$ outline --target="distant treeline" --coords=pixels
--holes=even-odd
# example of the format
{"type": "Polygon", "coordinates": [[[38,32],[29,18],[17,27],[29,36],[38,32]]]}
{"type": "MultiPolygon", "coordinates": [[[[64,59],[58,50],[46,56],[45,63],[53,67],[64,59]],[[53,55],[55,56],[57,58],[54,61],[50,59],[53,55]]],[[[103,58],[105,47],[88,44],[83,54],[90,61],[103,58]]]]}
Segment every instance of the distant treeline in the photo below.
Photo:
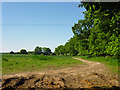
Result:
{"type": "Polygon", "coordinates": [[[28,53],[26,49],[21,49],[20,52],[17,52],[11,51],[10,54],[31,54],[44,55],[55,55],[55,53],[52,53],[50,48],[43,47],[43,48],[38,46],[33,50],[35,51],[28,51],[28,53]]]}
{"type": "Polygon", "coordinates": [[[91,3],[86,2],[82,2],[79,6],[79,7],[83,7],[87,10],[84,12],[83,11],[84,17],[84,19],[83,20],[79,20],[78,23],[74,24],[74,25],[72,28],[72,30],[74,34],[73,38],[70,39],[65,45],[61,45],[59,46],[55,49],[55,53],[58,55],[71,55],[71,56],[75,55],[79,55],[84,56],[82,55],[93,56],[107,56],[120,57],[120,2],[91,2],[91,3]]]}

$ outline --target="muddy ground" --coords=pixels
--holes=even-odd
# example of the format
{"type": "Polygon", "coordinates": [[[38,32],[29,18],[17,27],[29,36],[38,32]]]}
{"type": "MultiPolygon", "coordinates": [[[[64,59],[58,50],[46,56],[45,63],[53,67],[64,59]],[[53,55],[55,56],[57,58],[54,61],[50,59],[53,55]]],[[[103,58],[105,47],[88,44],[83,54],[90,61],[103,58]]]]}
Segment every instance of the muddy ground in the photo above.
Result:
{"type": "Polygon", "coordinates": [[[85,60],[78,58],[73,58],[76,59],[80,60],[86,63],[84,65],[80,65],[78,66],[65,69],[53,70],[46,70],[41,72],[27,73],[11,75],[3,75],[2,78],[2,87],[3,89],[8,88],[81,88],[102,87],[114,87],[118,86],[118,74],[113,74],[105,68],[104,64],[102,64],[98,62],[94,62],[85,60]]]}

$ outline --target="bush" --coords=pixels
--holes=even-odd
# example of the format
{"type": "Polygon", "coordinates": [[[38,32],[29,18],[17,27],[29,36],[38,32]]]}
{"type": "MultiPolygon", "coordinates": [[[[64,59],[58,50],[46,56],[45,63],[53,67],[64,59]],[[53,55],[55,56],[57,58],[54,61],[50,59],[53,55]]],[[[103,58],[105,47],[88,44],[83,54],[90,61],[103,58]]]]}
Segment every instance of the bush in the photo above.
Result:
{"type": "Polygon", "coordinates": [[[50,55],[51,53],[51,49],[49,48],[44,47],[42,48],[44,55],[50,55]]]}
{"type": "Polygon", "coordinates": [[[28,51],[28,54],[33,54],[35,52],[33,51],[28,51]]]}
{"type": "Polygon", "coordinates": [[[42,51],[41,47],[37,46],[34,50],[34,54],[41,54],[42,52],[42,51]]]}
{"type": "Polygon", "coordinates": [[[43,55],[44,55],[44,53],[40,54],[43,55]]]}
{"type": "Polygon", "coordinates": [[[15,54],[20,54],[20,52],[16,52],[15,54]]]}
{"type": "Polygon", "coordinates": [[[10,54],[14,54],[13,50],[12,52],[11,50],[10,54]]]}
{"type": "Polygon", "coordinates": [[[20,54],[28,54],[26,50],[25,49],[21,49],[20,52],[20,54]]]}

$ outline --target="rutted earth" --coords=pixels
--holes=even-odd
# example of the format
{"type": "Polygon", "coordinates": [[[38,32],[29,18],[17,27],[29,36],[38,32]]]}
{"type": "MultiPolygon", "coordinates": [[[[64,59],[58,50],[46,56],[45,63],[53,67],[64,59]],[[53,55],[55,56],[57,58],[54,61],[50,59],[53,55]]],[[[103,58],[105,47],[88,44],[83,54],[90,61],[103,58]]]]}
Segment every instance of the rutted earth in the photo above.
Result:
{"type": "Polygon", "coordinates": [[[2,78],[2,88],[35,88],[83,88],[100,87],[113,87],[118,86],[118,76],[117,74],[113,74],[106,69],[104,65],[98,62],[94,62],[85,60],[78,58],[73,58],[79,60],[80,60],[86,63],[84,65],[80,65],[76,67],[66,68],[68,69],[51,70],[47,70],[40,72],[29,73],[23,74],[7,75],[3,75],[2,78]]]}

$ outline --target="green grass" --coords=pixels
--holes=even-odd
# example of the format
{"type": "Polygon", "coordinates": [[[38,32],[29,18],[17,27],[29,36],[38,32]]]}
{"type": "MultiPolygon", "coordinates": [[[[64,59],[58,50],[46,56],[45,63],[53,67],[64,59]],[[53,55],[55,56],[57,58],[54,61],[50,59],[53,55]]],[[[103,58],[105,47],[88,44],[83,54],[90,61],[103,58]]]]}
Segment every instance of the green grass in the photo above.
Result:
{"type": "Polygon", "coordinates": [[[8,74],[22,73],[27,72],[37,72],[43,70],[55,69],[59,69],[66,68],[74,66],[81,64],[82,64],[84,63],[78,60],[72,59],[72,57],[70,56],[50,56],[34,55],[27,55],[13,54],[15,55],[9,54],[2,54],[2,71],[3,75],[8,74]]]}
{"type": "Polygon", "coordinates": [[[118,59],[117,58],[109,57],[95,57],[81,56],[77,56],[75,57],[81,58],[87,60],[99,62],[103,63],[106,67],[106,68],[114,73],[118,73],[118,59]]]}

